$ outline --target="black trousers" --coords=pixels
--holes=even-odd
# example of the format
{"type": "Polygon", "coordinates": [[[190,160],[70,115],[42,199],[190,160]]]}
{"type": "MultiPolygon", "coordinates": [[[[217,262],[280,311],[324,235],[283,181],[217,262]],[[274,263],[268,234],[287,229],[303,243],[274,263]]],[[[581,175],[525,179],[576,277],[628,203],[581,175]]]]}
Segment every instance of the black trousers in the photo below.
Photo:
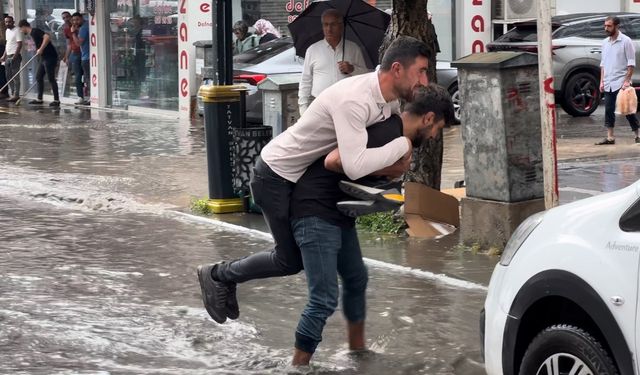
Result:
{"type": "MultiPolygon", "coordinates": [[[[0,88],[7,84],[6,73],[5,67],[4,65],[0,65],[0,88]]],[[[0,92],[1,93],[7,95],[9,94],[9,88],[8,85],[5,89],[0,92]]]]}
{"type": "Polygon", "coordinates": [[[38,99],[42,101],[44,90],[44,77],[46,73],[49,82],[51,86],[53,92],[54,100],[59,101],[59,94],[58,87],[56,79],[56,70],[58,63],[57,56],[40,56],[40,63],[36,75],[36,79],[38,87],[38,99]]]}
{"type": "Polygon", "coordinates": [[[273,248],[239,259],[221,264],[216,269],[214,277],[220,281],[239,283],[255,279],[292,275],[301,271],[303,267],[301,254],[293,235],[289,217],[289,204],[292,192],[295,184],[281,177],[271,170],[259,157],[254,167],[251,179],[250,186],[255,202],[262,210],[266,222],[273,236],[275,244],[273,248]]]}

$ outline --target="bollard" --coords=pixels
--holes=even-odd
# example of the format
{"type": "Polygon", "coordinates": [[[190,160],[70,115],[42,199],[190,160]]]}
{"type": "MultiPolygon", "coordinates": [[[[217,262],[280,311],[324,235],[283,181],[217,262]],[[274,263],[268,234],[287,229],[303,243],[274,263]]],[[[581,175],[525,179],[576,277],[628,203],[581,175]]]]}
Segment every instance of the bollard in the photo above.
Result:
{"type": "Polygon", "coordinates": [[[243,197],[238,197],[233,187],[233,139],[234,129],[242,126],[243,97],[246,91],[245,87],[241,85],[209,85],[200,87],[199,94],[202,98],[204,105],[204,120],[207,161],[209,196],[209,206],[214,213],[227,213],[244,211],[243,197]]]}

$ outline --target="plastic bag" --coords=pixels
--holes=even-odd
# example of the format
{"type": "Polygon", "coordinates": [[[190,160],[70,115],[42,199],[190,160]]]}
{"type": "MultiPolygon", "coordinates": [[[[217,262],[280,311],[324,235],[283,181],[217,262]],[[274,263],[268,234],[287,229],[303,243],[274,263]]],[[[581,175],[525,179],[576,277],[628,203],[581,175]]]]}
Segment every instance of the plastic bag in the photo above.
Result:
{"type": "Polygon", "coordinates": [[[636,114],[638,102],[636,93],[634,87],[628,87],[628,88],[620,90],[617,97],[616,104],[616,109],[615,113],[622,115],[636,114]]]}

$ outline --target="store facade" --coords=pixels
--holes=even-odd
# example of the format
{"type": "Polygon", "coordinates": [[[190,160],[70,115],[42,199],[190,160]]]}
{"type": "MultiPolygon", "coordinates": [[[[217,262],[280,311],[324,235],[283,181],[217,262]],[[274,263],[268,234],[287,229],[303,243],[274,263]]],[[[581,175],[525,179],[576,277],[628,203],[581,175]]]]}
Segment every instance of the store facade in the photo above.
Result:
{"type": "MultiPolygon", "coordinates": [[[[4,10],[18,19],[25,18],[52,35],[52,41],[60,53],[64,53],[66,42],[62,29],[61,13],[79,11],[85,14],[90,25],[91,61],[91,101],[94,106],[153,111],[167,111],[178,112],[185,117],[194,115],[195,99],[200,82],[195,79],[202,66],[202,61],[196,61],[194,41],[212,39],[213,6],[211,1],[203,0],[0,0],[5,2],[4,10]]],[[[484,51],[484,46],[516,20],[513,15],[531,16],[535,10],[521,8],[521,1],[499,0],[429,0],[428,5],[433,17],[441,48],[439,60],[452,60],[470,53],[484,51]]],[[[232,0],[234,21],[242,19],[251,24],[261,17],[271,21],[284,35],[288,34],[287,24],[297,17],[308,5],[311,0],[232,0]]],[[[62,100],[75,101],[75,90],[71,76],[60,77],[59,82],[62,100]]],[[[612,0],[616,11],[640,11],[637,0],[612,0]]],[[[604,10],[600,0],[584,0],[580,8],[592,11],[613,11],[610,3],[604,10]]],[[[554,9],[557,14],[575,11],[572,0],[554,0],[554,9]]],[[[27,69],[23,77],[23,91],[32,85],[35,69],[27,69]]],[[[392,7],[392,0],[369,0],[368,2],[383,10],[392,7]]],[[[31,42],[26,41],[24,61],[28,59],[35,49],[31,42]]]]}

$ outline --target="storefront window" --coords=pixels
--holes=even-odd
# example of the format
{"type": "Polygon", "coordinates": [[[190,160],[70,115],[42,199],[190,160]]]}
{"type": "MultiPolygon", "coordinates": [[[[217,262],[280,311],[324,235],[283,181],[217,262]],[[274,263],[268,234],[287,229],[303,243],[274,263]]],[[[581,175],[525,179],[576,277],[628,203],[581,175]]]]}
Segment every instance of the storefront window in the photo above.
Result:
{"type": "Polygon", "coordinates": [[[177,11],[178,1],[146,0],[110,0],[111,62],[112,104],[117,107],[136,106],[172,110],[178,110],[178,51],[177,28],[177,11]]]}
{"type": "MultiPolygon", "coordinates": [[[[67,43],[64,35],[63,28],[64,23],[62,19],[62,13],[67,11],[73,14],[76,10],[76,0],[25,0],[27,19],[30,23],[32,27],[41,29],[51,36],[51,42],[56,48],[60,60],[62,60],[66,50],[67,43]]],[[[60,96],[75,96],[75,91],[71,88],[73,80],[71,69],[68,69],[67,77],[58,77],[59,89],[60,96]]],[[[35,75],[37,67],[37,62],[33,61],[27,72],[26,79],[28,86],[22,88],[23,91],[32,86],[35,82],[35,75]]],[[[23,52],[23,61],[27,61],[32,57],[35,52],[35,46],[30,38],[26,38],[25,43],[25,48],[23,52]]],[[[45,77],[45,95],[51,94],[50,85],[45,77]]],[[[31,91],[31,94],[37,92],[35,86],[31,91]]]]}

